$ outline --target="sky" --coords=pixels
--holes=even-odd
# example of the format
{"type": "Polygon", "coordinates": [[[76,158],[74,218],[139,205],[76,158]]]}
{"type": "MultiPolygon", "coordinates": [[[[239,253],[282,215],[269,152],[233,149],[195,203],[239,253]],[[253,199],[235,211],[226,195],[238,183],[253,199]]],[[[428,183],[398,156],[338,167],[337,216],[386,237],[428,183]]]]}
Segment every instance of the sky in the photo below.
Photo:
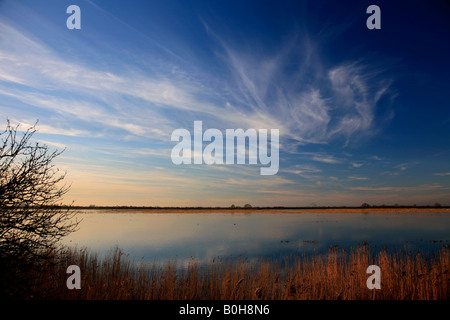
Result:
{"type": "Polygon", "coordinates": [[[55,161],[55,166],[67,173],[64,181],[72,187],[62,201],[75,205],[138,206],[242,206],[247,203],[256,206],[358,206],[362,204],[450,205],[450,13],[450,5],[444,1],[172,1],[128,1],[0,0],[0,121],[16,123],[24,130],[37,122],[35,140],[63,152],[55,161]],[[217,129],[223,133],[228,129],[279,129],[279,171],[272,175],[260,175],[261,164],[174,164],[170,155],[177,142],[171,140],[172,131],[182,128],[193,134],[194,121],[202,121],[203,129],[217,129]],[[373,3],[380,8],[380,29],[369,29],[366,23],[371,14],[365,11],[373,3]],[[72,13],[66,10],[71,4],[80,7],[80,29],[69,29],[66,23],[72,13]]]}

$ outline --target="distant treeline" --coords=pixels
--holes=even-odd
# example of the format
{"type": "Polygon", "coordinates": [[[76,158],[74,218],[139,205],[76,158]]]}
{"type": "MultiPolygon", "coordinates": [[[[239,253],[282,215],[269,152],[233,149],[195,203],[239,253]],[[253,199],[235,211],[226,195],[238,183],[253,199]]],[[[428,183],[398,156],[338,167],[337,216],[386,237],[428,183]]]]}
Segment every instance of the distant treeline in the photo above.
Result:
{"type": "Polygon", "coordinates": [[[189,207],[174,206],[170,207],[166,206],[98,206],[94,205],[86,206],[60,206],[64,208],[79,209],[135,209],[158,210],[166,210],[170,209],[183,210],[231,210],[235,209],[258,210],[282,209],[283,210],[303,210],[326,209],[350,209],[373,208],[386,208],[390,209],[399,208],[450,208],[450,206],[444,206],[438,203],[431,205],[401,205],[397,204],[391,205],[372,205],[364,203],[359,206],[281,206],[263,207],[247,205],[241,206],[234,206],[234,205],[227,207],[212,206],[208,207],[207,206],[189,207]]]}

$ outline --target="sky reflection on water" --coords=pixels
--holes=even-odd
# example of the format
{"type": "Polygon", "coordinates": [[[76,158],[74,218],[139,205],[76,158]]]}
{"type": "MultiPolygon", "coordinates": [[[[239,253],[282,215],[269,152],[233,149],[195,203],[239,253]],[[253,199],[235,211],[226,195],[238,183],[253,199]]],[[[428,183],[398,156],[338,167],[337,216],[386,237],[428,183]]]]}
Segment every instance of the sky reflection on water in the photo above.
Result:
{"type": "Polygon", "coordinates": [[[442,213],[323,213],[315,212],[293,213],[142,213],[138,211],[130,213],[114,213],[110,211],[86,211],[79,214],[83,220],[78,231],[65,238],[62,243],[80,247],[86,247],[97,253],[105,253],[117,246],[136,261],[165,261],[169,259],[188,260],[192,258],[200,262],[209,262],[215,257],[245,257],[251,259],[262,257],[279,257],[284,255],[326,252],[332,245],[344,248],[355,247],[366,241],[375,251],[383,247],[431,251],[450,243],[450,214],[442,213]]]}

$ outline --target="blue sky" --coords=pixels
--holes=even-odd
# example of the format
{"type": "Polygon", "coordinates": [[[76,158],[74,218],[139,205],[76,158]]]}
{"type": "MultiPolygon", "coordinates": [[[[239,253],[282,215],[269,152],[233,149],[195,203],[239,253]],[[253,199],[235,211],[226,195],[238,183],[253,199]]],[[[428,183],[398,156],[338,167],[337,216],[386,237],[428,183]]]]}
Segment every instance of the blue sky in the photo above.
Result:
{"type": "Polygon", "coordinates": [[[66,181],[72,186],[64,201],[81,205],[216,206],[252,204],[262,206],[359,205],[364,202],[372,204],[450,204],[450,113],[449,106],[450,6],[442,1],[27,1],[0,1],[0,117],[5,124],[7,118],[25,128],[39,120],[35,139],[54,148],[67,148],[54,164],[67,172],[66,181]],[[258,165],[174,165],[170,157],[172,147],[171,134],[177,127],[192,131],[195,120],[201,120],[205,129],[280,129],[280,167],[277,175],[261,177],[258,165]],[[381,30],[368,30],[366,7],[375,3],[381,8],[381,30]],[[68,30],[66,8],[74,3],[81,8],[81,30],[68,30]]]}

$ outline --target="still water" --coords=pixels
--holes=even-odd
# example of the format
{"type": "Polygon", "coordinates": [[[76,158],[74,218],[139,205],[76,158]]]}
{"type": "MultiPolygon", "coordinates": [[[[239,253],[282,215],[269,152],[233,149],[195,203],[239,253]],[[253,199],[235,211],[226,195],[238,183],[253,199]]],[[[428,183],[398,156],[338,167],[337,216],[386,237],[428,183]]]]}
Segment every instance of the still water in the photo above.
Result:
{"type": "Polygon", "coordinates": [[[104,210],[86,210],[79,213],[78,217],[83,219],[79,226],[79,230],[64,239],[63,243],[72,246],[85,247],[101,255],[118,246],[134,260],[151,262],[172,260],[183,261],[194,259],[199,262],[209,262],[214,258],[244,257],[250,259],[262,257],[277,257],[293,254],[308,254],[328,251],[329,247],[336,246],[343,248],[355,247],[362,243],[368,243],[374,251],[383,247],[416,250],[418,249],[429,252],[450,244],[450,213],[326,213],[312,212],[290,213],[147,213],[136,211],[122,213],[104,210]]]}

